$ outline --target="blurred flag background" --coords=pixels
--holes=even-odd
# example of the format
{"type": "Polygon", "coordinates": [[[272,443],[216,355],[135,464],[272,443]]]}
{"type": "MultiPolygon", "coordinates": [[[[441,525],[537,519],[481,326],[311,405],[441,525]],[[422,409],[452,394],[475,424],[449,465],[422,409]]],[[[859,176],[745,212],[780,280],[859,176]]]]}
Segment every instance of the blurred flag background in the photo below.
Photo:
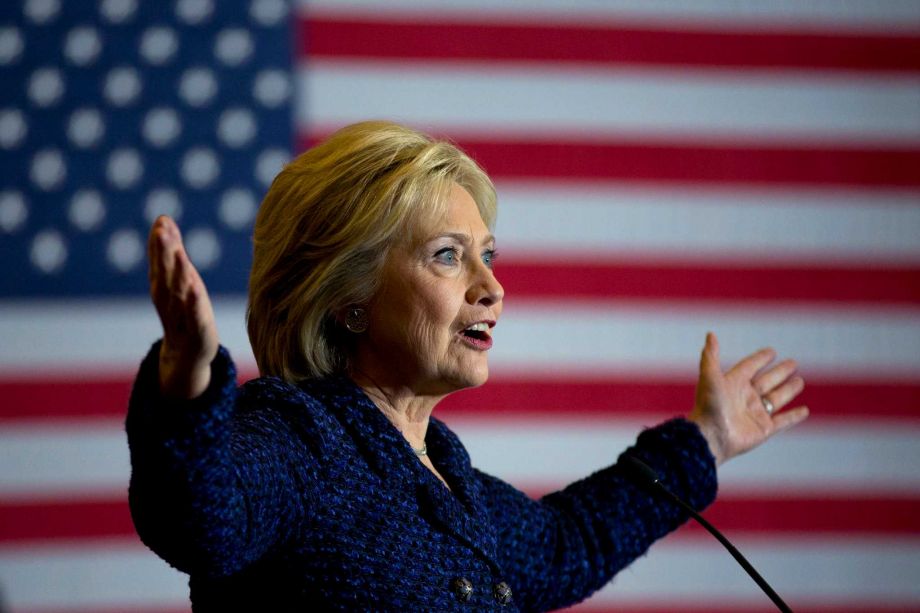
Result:
{"type": "MultiPolygon", "coordinates": [[[[800,360],[813,415],[806,425],[723,467],[719,501],[705,514],[729,535],[796,611],[917,611],[920,602],[920,2],[908,0],[734,2],[728,0],[304,1],[9,0],[0,7],[0,604],[13,613],[187,612],[187,580],[145,549],[134,534],[126,504],[128,453],[122,425],[132,373],[160,331],[146,292],[145,235],[158,213],[176,216],[215,299],[220,331],[246,378],[256,375],[243,324],[252,221],[267,184],[289,157],[344,124],[370,118],[394,119],[452,139],[472,154],[494,178],[500,195],[497,273],[507,292],[487,386],[450,397],[437,412],[460,433],[477,465],[538,496],[611,462],[641,428],[691,408],[696,362],[707,329],[719,333],[726,364],[767,343],[800,360]]],[[[715,541],[692,525],[661,542],[578,611],[769,611],[771,605],[715,541]]]]}

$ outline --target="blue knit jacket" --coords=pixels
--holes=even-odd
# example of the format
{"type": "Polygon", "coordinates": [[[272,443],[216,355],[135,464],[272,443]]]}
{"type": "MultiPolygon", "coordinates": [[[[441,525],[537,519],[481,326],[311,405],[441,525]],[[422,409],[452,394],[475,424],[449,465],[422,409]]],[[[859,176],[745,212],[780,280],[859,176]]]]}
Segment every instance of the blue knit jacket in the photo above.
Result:
{"type": "MultiPolygon", "coordinates": [[[[127,426],[133,471],[128,495],[136,529],[145,543],[173,566],[189,575],[193,611],[547,611],[576,603],[600,588],[657,540],[686,520],[684,513],[632,484],[620,466],[613,465],[536,502],[507,484],[471,467],[469,456],[459,440],[441,421],[431,418],[426,440],[431,460],[450,485],[450,491],[418,461],[408,443],[359,387],[343,376],[294,386],[275,378],[261,378],[236,389],[234,364],[223,348],[213,363],[211,385],[201,397],[187,402],[166,401],[158,394],[158,344],[141,365],[131,398],[127,426]],[[503,583],[511,589],[511,603],[501,604],[503,583]]],[[[700,510],[714,499],[716,488],[714,460],[696,426],[679,418],[643,432],[629,451],[654,468],[670,488],[700,510]]]]}

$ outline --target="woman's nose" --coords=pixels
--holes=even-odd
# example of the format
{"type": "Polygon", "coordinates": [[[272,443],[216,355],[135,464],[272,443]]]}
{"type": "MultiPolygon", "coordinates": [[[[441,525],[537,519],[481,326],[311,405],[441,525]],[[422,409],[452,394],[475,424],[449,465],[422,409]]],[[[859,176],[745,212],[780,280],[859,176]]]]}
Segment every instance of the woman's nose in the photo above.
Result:
{"type": "Polygon", "coordinates": [[[503,286],[497,280],[491,268],[487,267],[484,263],[480,263],[476,270],[475,275],[467,294],[467,300],[472,304],[483,304],[486,306],[491,306],[502,301],[504,294],[503,286]]]}

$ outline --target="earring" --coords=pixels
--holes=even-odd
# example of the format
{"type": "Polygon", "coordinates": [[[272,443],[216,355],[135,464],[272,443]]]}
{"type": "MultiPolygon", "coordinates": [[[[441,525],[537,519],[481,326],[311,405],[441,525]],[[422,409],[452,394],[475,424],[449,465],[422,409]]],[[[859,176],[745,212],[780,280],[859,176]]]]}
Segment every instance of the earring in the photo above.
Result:
{"type": "Polygon", "coordinates": [[[344,322],[345,327],[351,332],[357,334],[365,332],[367,329],[369,324],[366,310],[360,307],[356,307],[348,309],[344,322]]]}

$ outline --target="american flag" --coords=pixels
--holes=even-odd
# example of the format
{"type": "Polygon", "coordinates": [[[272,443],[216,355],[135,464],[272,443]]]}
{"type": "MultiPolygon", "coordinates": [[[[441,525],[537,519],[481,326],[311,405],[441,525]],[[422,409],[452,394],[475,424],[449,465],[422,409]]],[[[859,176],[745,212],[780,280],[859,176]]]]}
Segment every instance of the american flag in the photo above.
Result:
{"type": "MultiPolygon", "coordinates": [[[[256,374],[243,323],[252,221],[264,188],[289,157],[346,123],[372,118],[394,119],[456,141],[486,168],[500,191],[497,273],[507,292],[488,385],[449,397],[435,413],[460,433],[476,465],[538,496],[610,463],[642,427],[690,410],[698,352],[708,329],[718,332],[727,363],[764,344],[800,360],[812,417],[805,425],[722,467],[719,499],[705,515],[726,532],[797,612],[917,611],[920,603],[920,3],[915,0],[780,1],[682,0],[402,0],[252,1],[9,0],[0,7],[0,526],[0,608],[17,613],[188,612],[187,579],[146,550],[135,536],[127,509],[128,452],[122,425],[129,388],[138,363],[160,329],[146,295],[144,240],[150,221],[160,212],[176,216],[213,295],[222,337],[248,379],[256,374]]],[[[690,524],[658,544],[576,611],[769,611],[772,606],[714,540],[690,524]]]]}

